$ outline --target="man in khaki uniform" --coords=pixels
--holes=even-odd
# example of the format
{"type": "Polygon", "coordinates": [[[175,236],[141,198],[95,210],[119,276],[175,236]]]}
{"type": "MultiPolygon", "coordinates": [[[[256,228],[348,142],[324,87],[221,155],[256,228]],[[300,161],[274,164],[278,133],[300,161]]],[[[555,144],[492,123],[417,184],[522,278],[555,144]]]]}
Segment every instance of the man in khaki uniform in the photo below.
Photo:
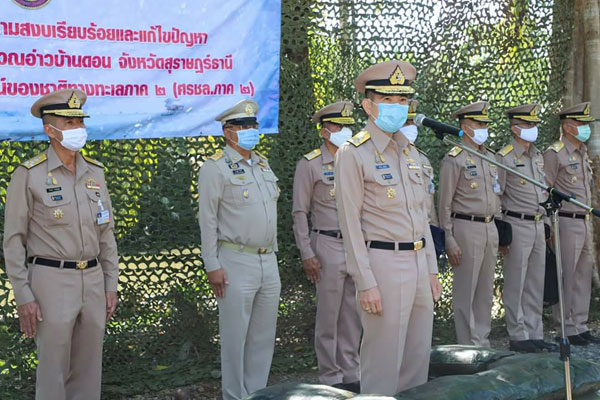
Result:
{"type": "MultiPolygon", "coordinates": [[[[424,175],[426,182],[425,188],[427,195],[426,197],[429,221],[431,225],[438,227],[439,223],[437,215],[434,196],[435,192],[434,178],[435,176],[433,168],[426,153],[415,145],[416,148],[419,153],[419,160],[422,166],[424,175]]],[[[409,109],[406,124],[399,131],[408,139],[410,143],[414,145],[418,136],[418,128],[414,122],[419,102],[415,99],[411,99],[409,103],[409,109]]]]}
{"type": "MultiPolygon", "coordinates": [[[[564,310],[566,334],[571,344],[578,345],[587,345],[590,341],[597,344],[600,340],[591,334],[587,325],[590,304],[592,269],[594,264],[592,256],[592,222],[585,210],[567,202],[563,202],[559,214],[559,225],[564,287],[564,310]]],[[[561,139],[553,144],[544,154],[546,177],[548,185],[573,196],[577,200],[586,204],[591,204],[592,171],[585,143],[590,137],[589,123],[596,120],[590,115],[590,103],[585,102],[564,109],[559,113],[562,134],[561,139]]],[[[557,305],[554,311],[556,321],[560,323],[557,305]]]]}
{"type": "MultiPolygon", "coordinates": [[[[512,226],[512,245],[504,251],[504,279],[503,298],[506,311],[506,324],[510,340],[509,345],[511,350],[525,352],[537,352],[541,350],[556,351],[558,346],[543,341],[543,325],[542,320],[546,249],[544,227],[545,209],[539,204],[544,202],[548,196],[544,190],[531,184],[519,177],[499,168],[499,181],[501,189],[502,218],[512,226]]],[[[537,125],[540,121],[538,114],[540,108],[538,104],[526,104],[506,111],[513,136],[512,140],[496,154],[499,162],[524,174],[540,182],[545,183],[543,154],[533,145],[538,136],[537,125]]]]}
{"type": "Polygon", "coordinates": [[[277,246],[277,201],[279,194],[277,179],[264,156],[253,150],[259,139],[257,119],[258,106],[253,100],[243,100],[218,116],[216,120],[221,122],[227,146],[205,161],[198,176],[199,196],[199,220],[202,244],[202,256],[206,273],[218,301],[221,350],[222,392],[224,400],[244,398],[249,394],[266,386],[274,349],[278,306],[281,287],[276,256],[277,246]]]}
{"type": "Polygon", "coordinates": [[[356,122],[352,116],[353,106],[351,102],[341,101],[324,107],[313,116],[312,121],[317,124],[321,124],[320,132],[325,142],[321,146],[305,155],[297,164],[293,192],[293,227],[296,243],[300,251],[303,267],[309,281],[316,284],[317,294],[317,307],[315,329],[315,348],[319,369],[319,379],[321,383],[360,392],[360,375],[358,349],[360,345],[361,327],[356,307],[356,289],[347,269],[342,237],[339,227],[334,188],[334,157],[338,147],[352,137],[350,126],[356,122]],[[308,214],[310,214],[313,233],[309,234],[308,214]]]}
{"type": "Polygon", "coordinates": [[[341,229],[344,240],[348,269],[357,287],[361,321],[364,330],[360,356],[361,372],[361,392],[388,395],[425,383],[427,378],[433,319],[433,298],[437,299],[441,293],[441,286],[437,278],[437,264],[427,216],[425,180],[417,151],[403,135],[397,133],[406,121],[409,97],[415,92],[411,85],[416,76],[416,69],[406,61],[393,60],[371,66],[360,74],[355,82],[356,89],[365,95],[361,105],[369,117],[366,128],[338,149],[335,166],[335,192],[341,229]]]}
{"type": "Polygon", "coordinates": [[[7,192],[4,232],[4,251],[7,274],[11,282],[16,300],[21,330],[26,336],[35,338],[38,354],[36,389],[36,399],[62,400],[69,399],[101,399],[102,348],[105,324],[112,316],[117,306],[118,262],[117,248],[113,232],[114,226],[113,215],[102,164],[81,154],[79,150],[84,146],[87,136],[83,119],[89,116],[81,109],[87,98],[82,91],[69,89],[54,92],[37,100],[30,110],[34,116],[42,119],[44,132],[48,135],[51,145],[47,151],[24,163],[15,170],[7,192]]]}
{"type": "MultiPolygon", "coordinates": [[[[454,266],[453,287],[453,306],[457,340],[458,344],[489,346],[488,338],[491,328],[491,312],[493,296],[493,283],[498,245],[498,232],[494,222],[494,215],[499,209],[498,195],[500,191],[497,168],[477,157],[473,156],[458,147],[453,147],[442,160],[439,185],[439,213],[440,223],[445,232],[446,250],[450,264],[454,266]]],[[[483,145],[488,138],[487,124],[490,120],[487,111],[490,105],[486,102],[476,102],[456,111],[451,115],[458,119],[463,133],[462,140],[463,144],[477,150],[484,155],[493,156],[483,145]]]]}

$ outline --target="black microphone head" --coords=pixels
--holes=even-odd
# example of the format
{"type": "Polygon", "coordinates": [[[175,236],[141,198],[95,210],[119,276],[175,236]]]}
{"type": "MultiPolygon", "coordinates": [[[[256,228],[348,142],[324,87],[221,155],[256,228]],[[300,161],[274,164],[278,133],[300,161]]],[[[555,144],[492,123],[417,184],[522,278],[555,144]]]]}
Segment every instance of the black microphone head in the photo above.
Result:
{"type": "Polygon", "coordinates": [[[424,114],[419,114],[414,117],[413,122],[418,126],[422,126],[423,122],[423,120],[427,118],[424,114]]]}

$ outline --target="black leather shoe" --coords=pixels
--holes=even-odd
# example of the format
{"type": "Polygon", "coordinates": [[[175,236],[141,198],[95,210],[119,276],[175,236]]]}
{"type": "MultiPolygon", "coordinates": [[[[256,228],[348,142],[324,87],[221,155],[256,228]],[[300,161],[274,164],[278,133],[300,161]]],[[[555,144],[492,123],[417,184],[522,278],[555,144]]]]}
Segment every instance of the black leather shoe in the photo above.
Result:
{"type": "Polygon", "coordinates": [[[530,341],[528,340],[523,340],[519,341],[509,341],[509,348],[512,352],[513,351],[525,353],[535,353],[540,352],[540,349],[536,346],[530,341]]]}
{"type": "MultiPolygon", "coordinates": [[[[569,339],[569,343],[572,345],[579,346],[586,346],[591,342],[589,342],[579,335],[572,335],[567,337],[569,339]]],[[[555,342],[560,342],[561,338],[559,336],[555,337],[555,342]]]]}
{"type": "Polygon", "coordinates": [[[530,340],[537,348],[543,351],[554,352],[560,351],[559,350],[559,346],[556,345],[548,342],[546,342],[543,340],[530,340]]]}
{"type": "Polygon", "coordinates": [[[596,336],[593,336],[590,331],[586,331],[586,332],[579,334],[580,337],[589,342],[597,344],[600,343],[600,338],[596,336]]]}
{"type": "Polygon", "coordinates": [[[330,386],[337,388],[348,391],[358,394],[360,394],[360,381],[355,381],[357,382],[347,383],[338,383],[330,386]]]}

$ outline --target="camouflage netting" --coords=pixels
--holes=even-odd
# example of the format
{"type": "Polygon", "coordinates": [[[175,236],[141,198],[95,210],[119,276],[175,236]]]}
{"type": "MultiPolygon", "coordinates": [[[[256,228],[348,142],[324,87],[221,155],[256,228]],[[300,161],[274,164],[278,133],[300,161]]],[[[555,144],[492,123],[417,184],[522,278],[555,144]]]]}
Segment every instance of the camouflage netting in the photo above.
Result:
{"type": "MultiPolygon", "coordinates": [[[[508,138],[508,123],[501,110],[529,101],[542,104],[541,148],[558,136],[558,119],[552,115],[560,108],[571,33],[573,1],[534,0],[435,1],[431,0],[380,1],[372,0],[307,1],[283,0],[281,60],[280,134],[263,140],[263,148],[280,180],[282,194],[279,203],[279,256],[283,286],[274,371],[300,369],[315,365],[312,343],[314,315],[314,289],[303,276],[291,229],[292,181],[296,160],[320,144],[316,129],[309,121],[314,111],[327,103],[343,98],[359,101],[352,84],[356,74],[371,63],[398,57],[413,62],[419,72],[416,85],[421,106],[419,111],[448,122],[452,110],[472,101],[487,100],[492,104],[491,147],[499,148],[508,138]]],[[[115,320],[108,325],[104,361],[104,392],[107,399],[219,377],[217,309],[202,270],[197,213],[196,175],[204,158],[223,144],[221,139],[191,138],[179,139],[90,142],[85,152],[106,164],[107,178],[113,201],[121,261],[120,304],[115,320]]],[[[0,274],[0,398],[31,398],[35,359],[33,343],[21,338],[5,273],[0,274]]],[[[14,168],[46,147],[45,143],[1,143],[0,204],[14,168]]],[[[436,170],[448,146],[435,139],[430,131],[423,130],[417,144],[428,152],[436,170]]],[[[441,321],[452,317],[449,275],[444,274],[444,299],[436,306],[436,318],[441,321]]],[[[498,300],[501,277],[499,268],[496,296],[498,300]]],[[[501,311],[498,301],[493,312],[501,311]]]]}

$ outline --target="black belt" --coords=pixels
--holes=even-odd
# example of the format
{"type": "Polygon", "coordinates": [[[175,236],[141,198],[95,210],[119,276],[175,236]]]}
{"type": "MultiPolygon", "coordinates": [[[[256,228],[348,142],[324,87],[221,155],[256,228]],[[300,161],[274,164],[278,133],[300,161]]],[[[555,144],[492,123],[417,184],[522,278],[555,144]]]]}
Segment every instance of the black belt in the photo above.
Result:
{"type": "Polygon", "coordinates": [[[530,215],[522,213],[518,213],[506,210],[506,211],[501,212],[505,215],[520,219],[532,221],[539,221],[541,220],[543,216],[542,214],[538,215],[530,215]]]}
{"type": "Polygon", "coordinates": [[[381,249],[388,250],[412,250],[417,251],[425,248],[426,242],[425,237],[420,240],[415,242],[391,242],[375,241],[367,242],[369,248],[381,249]]]}
{"type": "Polygon", "coordinates": [[[66,261],[54,260],[37,257],[29,257],[28,260],[29,263],[34,264],[52,267],[58,268],[62,268],[69,269],[79,269],[81,270],[94,267],[98,264],[97,257],[91,260],[85,261],[66,261]]]}
{"type": "Polygon", "coordinates": [[[562,217],[565,217],[579,219],[589,219],[589,214],[579,214],[575,213],[559,212],[558,215],[562,217]]]}
{"type": "Polygon", "coordinates": [[[478,216],[474,216],[456,213],[452,213],[451,216],[452,218],[466,220],[480,222],[488,223],[493,221],[494,220],[494,216],[482,217],[478,216]]]}
{"type": "Polygon", "coordinates": [[[342,234],[341,231],[333,230],[314,230],[314,232],[335,238],[340,239],[342,238],[342,234]]]}

